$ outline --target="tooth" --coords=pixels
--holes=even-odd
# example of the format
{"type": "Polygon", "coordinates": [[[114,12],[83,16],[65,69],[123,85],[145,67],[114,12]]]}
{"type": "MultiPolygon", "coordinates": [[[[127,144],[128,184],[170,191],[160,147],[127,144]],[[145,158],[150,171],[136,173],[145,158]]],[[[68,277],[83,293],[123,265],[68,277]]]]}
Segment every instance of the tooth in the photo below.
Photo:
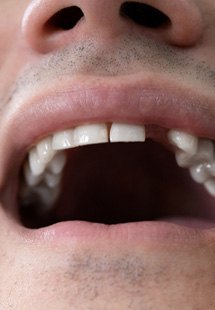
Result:
{"type": "Polygon", "coordinates": [[[212,162],[207,165],[207,170],[209,175],[215,177],[215,161],[213,160],[212,162]]]}
{"type": "Polygon", "coordinates": [[[213,143],[209,140],[203,139],[205,140],[199,140],[196,154],[190,154],[183,151],[176,151],[176,160],[179,166],[182,167],[189,167],[203,163],[209,163],[213,161],[214,154],[213,143]]]}
{"type": "Polygon", "coordinates": [[[198,146],[197,152],[195,160],[198,162],[199,161],[203,162],[203,161],[207,162],[211,162],[213,161],[214,153],[214,149],[212,141],[204,139],[199,141],[198,146]]]}
{"type": "Polygon", "coordinates": [[[60,191],[60,187],[59,187],[52,189],[49,188],[43,185],[44,186],[40,185],[42,186],[39,186],[32,188],[32,192],[31,195],[37,195],[37,199],[44,205],[40,208],[44,211],[47,211],[51,209],[56,201],[58,197],[60,191]]]}
{"type": "Polygon", "coordinates": [[[180,149],[185,152],[189,154],[195,154],[197,150],[198,142],[198,138],[190,134],[186,133],[182,131],[176,130],[170,130],[168,134],[169,141],[174,145],[175,145],[180,149]]]}
{"type": "Polygon", "coordinates": [[[32,174],[36,176],[40,175],[44,172],[45,168],[45,164],[42,162],[41,161],[36,150],[36,148],[32,148],[29,153],[29,164],[32,174]]]}
{"type": "Polygon", "coordinates": [[[182,151],[176,151],[175,155],[176,157],[176,161],[179,167],[184,167],[182,168],[189,167],[193,164],[194,164],[193,161],[193,156],[189,154],[182,151]]]}
{"type": "Polygon", "coordinates": [[[204,183],[204,185],[206,189],[209,193],[210,194],[215,197],[215,179],[213,178],[212,178],[208,180],[204,183]]]}
{"type": "Polygon", "coordinates": [[[59,185],[61,180],[62,176],[61,174],[54,174],[49,172],[45,172],[44,177],[45,182],[48,187],[50,188],[54,188],[59,185]]]}
{"type": "Polygon", "coordinates": [[[113,142],[144,142],[145,140],[145,127],[143,126],[138,125],[134,125],[119,123],[113,123],[110,130],[110,141],[113,142]]]}
{"type": "Polygon", "coordinates": [[[198,183],[204,183],[209,177],[209,172],[208,172],[210,164],[204,163],[196,166],[192,166],[189,170],[190,170],[190,173],[194,181],[196,181],[198,183]]]}
{"type": "Polygon", "coordinates": [[[42,179],[42,173],[41,175],[37,175],[33,174],[30,168],[28,163],[26,162],[24,166],[24,171],[25,181],[27,185],[31,187],[32,186],[38,185],[42,179]]]}
{"type": "Polygon", "coordinates": [[[42,140],[38,143],[36,147],[38,154],[39,158],[41,161],[42,162],[46,164],[46,163],[50,162],[53,157],[54,156],[56,152],[53,150],[52,145],[52,139],[53,138],[49,137],[42,140]]]}
{"type": "Polygon", "coordinates": [[[90,125],[85,125],[79,126],[74,129],[74,142],[76,146],[83,145],[95,144],[99,143],[103,143],[108,142],[108,132],[106,124],[88,124],[90,125]]]}
{"type": "Polygon", "coordinates": [[[69,130],[62,131],[57,133],[53,135],[52,146],[53,149],[56,150],[62,150],[74,147],[74,136],[73,138],[74,131],[73,129],[69,129],[69,130]]]}
{"type": "Polygon", "coordinates": [[[48,171],[49,169],[52,173],[56,174],[60,174],[62,171],[66,163],[66,157],[65,153],[61,151],[57,153],[49,164],[48,167],[48,171]]]}

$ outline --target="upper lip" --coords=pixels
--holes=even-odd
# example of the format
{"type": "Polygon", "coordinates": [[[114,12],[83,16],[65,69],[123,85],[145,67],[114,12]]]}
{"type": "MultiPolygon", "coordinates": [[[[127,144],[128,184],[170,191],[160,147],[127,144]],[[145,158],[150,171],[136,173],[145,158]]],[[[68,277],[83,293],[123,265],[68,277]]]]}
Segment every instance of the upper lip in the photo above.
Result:
{"type": "Polygon", "coordinates": [[[162,81],[147,82],[135,81],[130,80],[129,83],[121,81],[118,78],[106,79],[102,80],[98,84],[92,83],[68,82],[53,85],[52,90],[41,90],[40,94],[24,100],[21,105],[2,123],[0,133],[0,138],[4,143],[4,147],[0,148],[1,168],[0,176],[1,196],[3,193],[3,198],[10,196],[10,192],[17,182],[19,170],[28,148],[40,138],[54,132],[64,129],[70,128],[83,123],[122,122],[134,124],[152,124],[167,128],[178,128],[196,135],[210,138],[214,137],[215,129],[214,116],[210,110],[212,103],[211,99],[205,97],[195,93],[188,89],[182,89],[171,83],[162,83],[162,81]],[[10,188],[6,192],[2,188],[10,188]]]}

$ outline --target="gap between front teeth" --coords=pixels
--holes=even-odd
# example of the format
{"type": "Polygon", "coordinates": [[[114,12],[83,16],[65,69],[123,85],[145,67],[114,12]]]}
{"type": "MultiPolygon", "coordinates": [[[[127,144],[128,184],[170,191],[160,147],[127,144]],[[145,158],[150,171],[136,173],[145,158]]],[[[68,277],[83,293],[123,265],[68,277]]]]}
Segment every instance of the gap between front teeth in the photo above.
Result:
{"type": "MultiPolygon", "coordinates": [[[[106,124],[93,124],[81,125],[74,128],[58,132],[42,140],[30,150],[28,160],[24,166],[24,184],[22,184],[22,192],[21,196],[22,202],[27,204],[32,195],[37,195],[43,206],[43,210],[47,210],[51,208],[54,203],[57,199],[60,192],[61,181],[63,172],[66,162],[66,156],[64,150],[84,145],[112,142],[144,142],[146,138],[145,126],[119,123],[113,123],[110,127],[106,124]]],[[[198,183],[202,183],[210,195],[215,196],[215,170],[214,147],[212,141],[205,139],[201,139],[195,136],[179,130],[169,130],[168,135],[169,142],[176,148],[175,154],[178,165],[189,169],[192,179],[198,183]]]]}

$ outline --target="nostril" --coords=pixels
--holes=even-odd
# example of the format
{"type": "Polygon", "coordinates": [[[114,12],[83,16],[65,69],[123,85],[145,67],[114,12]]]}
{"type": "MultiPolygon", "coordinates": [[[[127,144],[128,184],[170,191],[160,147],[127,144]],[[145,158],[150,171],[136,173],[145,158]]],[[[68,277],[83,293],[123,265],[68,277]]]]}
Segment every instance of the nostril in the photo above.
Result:
{"type": "Polygon", "coordinates": [[[46,23],[45,26],[45,30],[68,30],[73,28],[84,15],[82,11],[79,7],[75,6],[71,6],[71,7],[64,8],[59,11],[52,16],[46,23]]]}
{"type": "Polygon", "coordinates": [[[149,5],[143,3],[135,2],[126,2],[121,5],[120,13],[121,15],[129,18],[137,24],[147,27],[152,28],[156,28],[163,27],[169,24],[170,20],[167,15],[166,15],[159,10],[149,5]]]}

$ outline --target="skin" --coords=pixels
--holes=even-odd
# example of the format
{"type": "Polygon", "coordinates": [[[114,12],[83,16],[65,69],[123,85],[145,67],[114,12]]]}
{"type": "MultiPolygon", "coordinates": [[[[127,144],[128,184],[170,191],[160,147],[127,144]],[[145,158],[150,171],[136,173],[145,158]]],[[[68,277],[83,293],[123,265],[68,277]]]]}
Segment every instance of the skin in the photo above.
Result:
{"type": "MultiPolygon", "coordinates": [[[[0,119],[2,128],[8,125],[11,113],[16,107],[25,108],[22,98],[34,96],[42,89],[51,88],[56,79],[66,77],[78,82],[98,81],[113,77],[116,82],[120,80],[129,81],[129,74],[135,79],[150,77],[152,73],[159,78],[169,79],[186,86],[191,90],[215,100],[215,59],[214,55],[215,45],[215,2],[211,0],[192,0],[170,1],[148,0],[143,2],[160,9],[171,21],[171,25],[161,30],[134,25],[118,14],[122,1],[118,0],[105,1],[101,0],[69,0],[65,1],[49,0],[38,1],[22,0],[18,5],[16,0],[0,0],[0,119]],[[61,8],[73,5],[80,7],[86,17],[65,36],[62,31],[51,30],[41,31],[48,19],[61,8]]],[[[163,245],[158,240],[153,243],[147,242],[130,246],[123,245],[117,241],[103,243],[98,237],[89,246],[87,242],[79,243],[74,240],[54,244],[49,242],[49,238],[39,245],[30,241],[14,221],[9,218],[4,202],[1,202],[0,217],[0,303],[2,309],[145,309],[215,309],[214,293],[215,289],[215,229],[207,230],[205,239],[195,238],[183,243],[170,241],[163,245]]],[[[209,105],[209,111],[214,114],[214,105],[209,105]]],[[[3,149],[7,137],[6,132],[2,144],[3,149]]],[[[1,176],[1,186],[6,176],[1,176]]]]}

